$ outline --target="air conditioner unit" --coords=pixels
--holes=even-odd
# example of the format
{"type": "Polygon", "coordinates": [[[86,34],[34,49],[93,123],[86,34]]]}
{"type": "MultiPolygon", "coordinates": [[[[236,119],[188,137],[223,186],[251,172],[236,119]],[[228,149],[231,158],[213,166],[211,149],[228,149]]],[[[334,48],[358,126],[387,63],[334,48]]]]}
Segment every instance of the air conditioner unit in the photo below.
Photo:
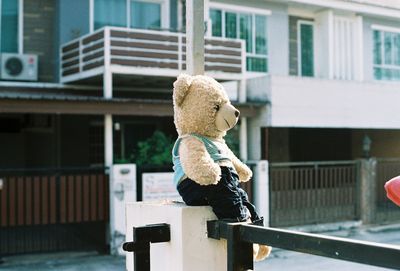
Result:
{"type": "Polygon", "coordinates": [[[38,77],[38,59],[37,55],[27,54],[2,53],[1,56],[0,79],[5,80],[28,81],[37,81],[38,77]]]}

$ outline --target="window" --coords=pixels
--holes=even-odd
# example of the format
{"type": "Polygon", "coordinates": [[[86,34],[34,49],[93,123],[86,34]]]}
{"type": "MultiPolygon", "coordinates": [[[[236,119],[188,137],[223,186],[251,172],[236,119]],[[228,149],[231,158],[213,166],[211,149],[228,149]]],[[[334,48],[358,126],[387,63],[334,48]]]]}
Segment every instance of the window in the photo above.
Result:
{"type": "Polygon", "coordinates": [[[162,0],[119,0],[94,0],[94,30],[98,29],[105,26],[129,27],[133,28],[148,29],[156,28],[157,29],[162,27],[162,8],[167,8],[167,5],[163,5],[164,1],[162,0]],[[129,16],[127,16],[127,11],[129,8],[129,16]]]}
{"type": "Polygon", "coordinates": [[[126,27],[126,21],[127,23],[126,14],[126,0],[95,0],[94,5],[94,29],[98,29],[105,26],[115,26],[126,27]]]}
{"type": "Polygon", "coordinates": [[[244,40],[246,45],[247,59],[247,71],[264,72],[268,71],[267,54],[267,16],[250,13],[243,13],[230,11],[226,11],[222,9],[210,9],[210,16],[212,23],[212,36],[216,37],[235,38],[244,40]]]}
{"type": "Polygon", "coordinates": [[[298,59],[298,76],[314,76],[314,66],[313,61],[314,63],[313,46],[313,26],[312,22],[306,21],[298,21],[297,31],[298,59]]]}
{"type": "Polygon", "coordinates": [[[159,3],[148,2],[138,1],[131,1],[131,27],[134,28],[148,29],[155,28],[161,28],[161,4],[159,3]]]}
{"type": "Polygon", "coordinates": [[[5,52],[14,53],[18,52],[18,27],[19,29],[18,20],[18,16],[19,0],[1,0],[1,12],[0,10],[1,18],[1,22],[0,51],[5,52]]]}
{"type": "Polygon", "coordinates": [[[392,32],[381,30],[373,30],[373,43],[374,41],[373,54],[374,58],[373,60],[374,74],[374,78],[378,80],[385,80],[400,81],[400,32],[392,32]]]}

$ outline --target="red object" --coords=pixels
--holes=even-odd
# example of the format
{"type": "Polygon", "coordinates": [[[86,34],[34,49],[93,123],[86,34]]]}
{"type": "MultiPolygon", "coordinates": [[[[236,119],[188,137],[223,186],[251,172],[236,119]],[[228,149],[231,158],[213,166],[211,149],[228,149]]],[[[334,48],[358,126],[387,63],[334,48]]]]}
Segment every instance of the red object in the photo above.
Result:
{"type": "Polygon", "coordinates": [[[400,206],[400,176],[397,176],[388,181],[385,185],[385,189],[387,193],[387,197],[397,205],[400,206]]]}

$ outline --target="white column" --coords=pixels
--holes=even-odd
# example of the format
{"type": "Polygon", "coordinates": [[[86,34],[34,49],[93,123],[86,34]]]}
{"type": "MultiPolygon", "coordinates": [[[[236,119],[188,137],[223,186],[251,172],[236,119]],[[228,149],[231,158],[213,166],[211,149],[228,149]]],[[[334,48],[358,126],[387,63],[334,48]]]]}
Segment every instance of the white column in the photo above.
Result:
{"type": "Polygon", "coordinates": [[[248,159],[247,136],[247,118],[245,117],[241,117],[241,121],[239,135],[240,152],[240,156],[242,160],[247,161],[248,159]]]}
{"type": "MultiPolygon", "coordinates": [[[[109,215],[110,225],[109,223],[110,231],[110,250],[111,254],[117,254],[117,248],[115,242],[115,225],[114,194],[114,180],[111,168],[113,163],[113,121],[112,114],[105,114],[104,119],[104,166],[109,168],[109,199],[109,215]]],[[[105,27],[104,34],[104,50],[105,54],[104,59],[103,87],[103,97],[107,99],[112,99],[113,93],[113,88],[112,75],[110,67],[110,29],[105,27]]]]}
{"type": "Polygon", "coordinates": [[[200,74],[204,74],[204,8],[204,0],[187,0],[186,3],[186,69],[189,74],[194,75],[200,74]]]}
{"type": "Polygon", "coordinates": [[[254,203],[260,215],[264,217],[264,226],[269,226],[270,220],[270,215],[269,208],[270,210],[269,187],[269,165],[267,160],[262,160],[257,162],[256,167],[254,173],[255,180],[254,185],[254,203]]]}

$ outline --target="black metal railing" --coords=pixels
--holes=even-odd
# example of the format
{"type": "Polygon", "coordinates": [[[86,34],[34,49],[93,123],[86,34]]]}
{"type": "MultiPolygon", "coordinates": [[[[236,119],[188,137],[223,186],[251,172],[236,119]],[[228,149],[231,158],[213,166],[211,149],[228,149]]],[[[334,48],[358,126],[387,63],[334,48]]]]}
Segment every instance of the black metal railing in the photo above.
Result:
{"type": "Polygon", "coordinates": [[[227,239],[228,259],[228,271],[232,271],[253,270],[253,255],[252,244],[254,243],[315,255],[370,265],[381,267],[397,269],[400,267],[400,246],[382,244],[328,236],[263,227],[241,223],[228,223],[221,221],[208,221],[207,224],[208,237],[215,239],[227,239]]]}

